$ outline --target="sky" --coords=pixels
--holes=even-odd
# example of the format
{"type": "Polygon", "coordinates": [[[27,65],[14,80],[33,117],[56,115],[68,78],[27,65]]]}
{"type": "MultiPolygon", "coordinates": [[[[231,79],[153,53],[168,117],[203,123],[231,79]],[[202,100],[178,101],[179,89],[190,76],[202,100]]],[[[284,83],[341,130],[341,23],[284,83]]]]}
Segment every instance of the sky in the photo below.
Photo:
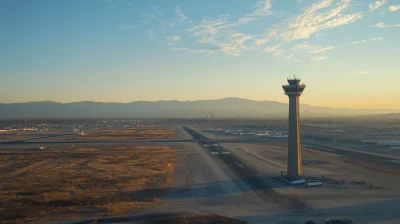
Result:
{"type": "Polygon", "coordinates": [[[7,103],[49,100],[59,102],[94,101],[103,102],[129,102],[143,100],[200,100],[233,97],[284,102],[288,100],[281,87],[289,76],[297,75],[307,86],[301,98],[301,103],[323,106],[353,108],[400,109],[400,97],[398,93],[400,52],[400,0],[204,0],[198,1],[176,0],[84,0],[55,1],[51,0],[1,0],[0,5],[0,103],[7,103]]]}

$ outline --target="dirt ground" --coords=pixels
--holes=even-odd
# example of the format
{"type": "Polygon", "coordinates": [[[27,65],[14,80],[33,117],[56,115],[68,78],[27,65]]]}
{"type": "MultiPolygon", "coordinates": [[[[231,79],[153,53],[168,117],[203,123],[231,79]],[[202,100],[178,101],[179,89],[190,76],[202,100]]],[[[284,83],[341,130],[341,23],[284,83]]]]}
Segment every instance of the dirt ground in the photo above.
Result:
{"type": "Polygon", "coordinates": [[[38,222],[59,219],[79,218],[97,216],[117,215],[147,207],[161,202],[160,198],[167,194],[172,184],[175,159],[175,153],[171,148],[163,146],[125,146],[111,146],[51,149],[18,153],[3,154],[0,159],[5,162],[0,167],[0,216],[3,223],[24,223],[28,221],[38,222]]]}
{"type": "Polygon", "coordinates": [[[180,215],[176,216],[168,217],[157,218],[148,222],[150,224],[211,224],[215,223],[224,224],[244,224],[248,222],[246,222],[225,217],[220,216],[212,214],[203,214],[199,215],[180,215]]]}
{"type": "MultiPolygon", "coordinates": [[[[385,169],[369,164],[361,164],[340,156],[333,154],[304,148],[302,150],[303,176],[313,178],[326,179],[325,183],[325,187],[335,189],[355,189],[359,190],[384,189],[391,189],[400,195],[400,191],[397,190],[400,183],[398,180],[400,177],[398,170],[391,170],[385,169]]],[[[286,171],[287,161],[287,145],[280,143],[236,144],[238,143],[228,143],[223,145],[234,152],[246,155],[242,152],[264,161],[263,167],[269,175],[279,174],[282,171],[286,171]]],[[[382,191],[374,191],[375,194],[382,191]]]]}
{"type": "MultiPolygon", "coordinates": [[[[398,208],[400,204],[400,191],[399,170],[382,168],[371,163],[360,163],[352,161],[345,157],[331,153],[323,152],[305,148],[302,149],[303,167],[303,174],[304,178],[315,178],[325,180],[322,187],[310,188],[302,186],[289,186],[271,178],[265,179],[269,184],[274,187],[276,191],[283,195],[295,197],[304,202],[315,210],[321,214],[328,216],[347,217],[361,221],[358,223],[397,223],[400,216],[398,208]]],[[[287,145],[278,143],[227,143],[221,145],[238,156],[244,163],[254,168],[267,177],[279,175],[281,171],[286,171],[287,161],[287,145]]]]}
{"type": "Polygon", "coordinates": [[[174,134],[172,130],[167,128],[156,127],[158,128],[139,128],[121,129],[101,131],[101,132],[90,133],[83,135],[74,136],[69,140],[77,140],[75,139],[84,140],[129,140],[152,139],[168,139],[174,137],[174,134]]]}
{"type": "Polygon", "coordinates": [[[8,135],[0,134],[0,140],[13,140],[22,139],[30,137],[29,135],[8,135]]]}

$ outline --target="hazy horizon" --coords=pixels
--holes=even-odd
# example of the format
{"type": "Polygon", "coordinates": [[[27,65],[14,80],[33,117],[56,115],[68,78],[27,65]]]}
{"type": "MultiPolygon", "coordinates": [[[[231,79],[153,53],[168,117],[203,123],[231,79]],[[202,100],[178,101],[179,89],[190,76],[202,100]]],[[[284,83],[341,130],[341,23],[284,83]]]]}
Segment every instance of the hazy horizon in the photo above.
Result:
{"type": "MultiPolygon", "coordinates": [[[[288,102],[283,102],[271,100],[256,100],[237,97],[223,97],[225,98],[205,99],[183,100],[147,100],[129,101],[125,102],[99,101],[86,100],[78,101],[67,102],[63,102],[48,100],[34,101],[16,102],[12,102],[8,103],[0,102],[0,104],[17,104],[36,103],[47,102],[63,104],[84,103],[84,102],[95,103],[103,103],[108,104],[106,103],[121,104],[126,104],[138,102],[150,102],[154,103],[161,102],[183,102],[181,103],[188,102],[209,101],[219,101],[228,99],[239,100],[251,101],[258,102],[272,102],[277,103],[288,104],[288,102]]],[[[396,113],[400,113],[400,109],[386,108],[378,108],[380,109],[372,108],[350,108],[344,107],[326,106],[307,104],[304,105],[315,107],[322,107],[340,109],[346,109],[363,110],[363,109],[367,110],[392,111],[396,113]]]]}
{"type": "Polygon", "coordinates": [[[310,1],[293,0],[286,2],[274,0],[230,1],[226,5],[209,0],[201,1],[129,1],[123,0],[53,1],[49,0],[27,1],[0,1],[1,48],[0,57],[0,103],[41,101],[68,102],[90,101],[103,102],[122,102],[172,100],[187,101],[216,99],[234,97],[263,101],[288,102],[281,87],[294,72],[307,86],[301,98],[301,104],[339,108],[364,109],[387,109],[400,110],[395,82],[400,83],[398,72],[398,54],[400,47],[399,3],[395,1],[316,0],[310,1]]]}
{"type": "MultiPolygon", "coordinates": [[[[242,117],[251,118],[280,118],[287,117],[288,111],[288,104],[274,101],[256,101],[244,99],[232,98],[227,98],[216,100],[182,101],[139,101],[127,103],[103,103],[87,101],[64,104],[50,101],[14,104],[0,104],[0,118],[20,118],[24,117],[49,118],[74,118],[78,117],[95,118],[204,118],[211,115],[217,118],[236,118],[238,114],[242,117]]],[[[389,115],[388,119],[398,119],[400,112],[399,110],[365,109],[356,109],[314,106],[305,104],[300,104],[300,112],[302,118],[332,117],[366,115],[389,115]]]]}

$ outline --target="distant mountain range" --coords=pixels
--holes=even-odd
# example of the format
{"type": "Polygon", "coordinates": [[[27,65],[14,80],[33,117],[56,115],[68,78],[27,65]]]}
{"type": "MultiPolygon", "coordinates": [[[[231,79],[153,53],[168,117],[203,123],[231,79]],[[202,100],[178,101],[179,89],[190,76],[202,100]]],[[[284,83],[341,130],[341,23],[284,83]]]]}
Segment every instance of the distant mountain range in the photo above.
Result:
{"type": "MultiPolygon", "coordinates": [[[[70,103],[60,103],[48,101],[4,104],[0,104],[0,119],[22,118],[25,116],[32,118],[206,118],[207,115],[211,115],[215,118],[235,118],[238,113],[241,117],[254,118],[274,118],[287,117],[288,111],[288,104],[274,101],[258,101],[236,98],[226,98],[215,100],[183,101],[139,101],[128,103],[104,103],[87,101],[70,103]]],[[[301,104],[300,108],[302,117],[346,116],[353,115],[386,114],[399,112],[392,110],[356,109],[350,109],[323,107],[301,104]]]]}

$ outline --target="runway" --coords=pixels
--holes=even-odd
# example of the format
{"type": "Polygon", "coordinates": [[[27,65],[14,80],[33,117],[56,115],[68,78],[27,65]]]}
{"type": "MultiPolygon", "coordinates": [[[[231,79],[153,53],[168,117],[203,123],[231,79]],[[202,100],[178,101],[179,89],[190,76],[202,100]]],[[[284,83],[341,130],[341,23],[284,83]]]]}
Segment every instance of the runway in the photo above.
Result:
{"type": "MultiPolygon", "coordinates": [[[[392,173],[396,174],[400,176],[400,159],[397,157],[393,157],[389,155],[386,155],[374,153],[370,153],[366,151],[355,150],[332,145],[328,143],[323,143],[315,141],[308,139],[302,139],[302,149],[310,149],[329,153],[339,155],[348,160],[354,162],[373,165],[392,173]]],[[[248,137],[244,138],[230,140],[218,140],[218,143],[252,143],[273,142],[285,144],[287,143],[287,139],[278,139],[259,137],[248,137]]]]}
{"type": "Polygon", "coordinates": [[[258,197],[263,203],[267,203],[271,202],[276,203],[283,204],[300,212],[310,212],[313,210],[303,202],[295,198],[283,196],[278,193],[270,186],[266,182],[262,181],[263,175],[259,172],[253,169],[242,162],[230,152],[225,149],[214,141],[209,139],[203,135],[188,127],[183,127],[183,129],[189,133],[193,137],[194,141],[196,141],[211,155],[215,158],[217,158],[223,162],[239,179],[242,183],[246,185],[250,190],[255,192],[258,197]]]}

